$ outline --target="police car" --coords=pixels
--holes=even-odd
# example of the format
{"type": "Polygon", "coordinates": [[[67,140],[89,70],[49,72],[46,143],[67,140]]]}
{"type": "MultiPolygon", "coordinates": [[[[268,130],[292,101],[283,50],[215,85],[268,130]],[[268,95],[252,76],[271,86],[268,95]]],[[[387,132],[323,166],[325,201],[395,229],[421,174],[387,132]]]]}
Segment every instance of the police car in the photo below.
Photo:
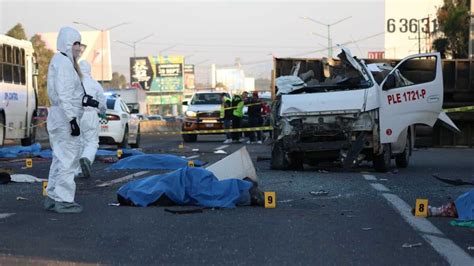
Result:
{"type": "Polygon", "coordinates": [[[130,110],[122,99],[115,94],[107,94],[106,104],[107,108],[106,114],[106,118],[101,118],[100,121],[99,144],[109,144],[116,145],[120,148],[127,148],[128,144],[132,148],[138,148],[140,141],[140,121],[137,116],[132,116],[130,110]]]}

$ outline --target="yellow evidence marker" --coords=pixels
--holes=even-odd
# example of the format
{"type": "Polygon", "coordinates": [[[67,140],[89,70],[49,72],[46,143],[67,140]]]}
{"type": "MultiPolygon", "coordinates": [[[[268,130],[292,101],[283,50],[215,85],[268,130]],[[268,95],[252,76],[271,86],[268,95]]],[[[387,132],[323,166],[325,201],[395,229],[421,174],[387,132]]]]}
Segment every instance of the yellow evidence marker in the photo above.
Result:
{"type": "Polygon", "coordinates": [[[264,207],[267,208],[276,208],[276,193],[274,192],[264,192],[264,198],[265,202],[264,207]]]}
{"type": "Polygon", "coordinates": [[[178,149],[184,149],[184,144],[182,143],[181,144],[180,143],[178,147],[180,148],[178,149]]]}
{"type": "Polygon", "coordinates": [[[428,199],[416,199],[415,214],[415,216],[420,217],[427,217],[428,215],[428,199]]]}
{"type": "Polygon", "coordinates": [[[122,157],[123,151],[120,149],[118,149],[117,152],[117,157],[120,158],[122,157]]]}
{"type": "Polygon", "coordinates": [[[46,189],[48,184],[48,181],[43,181],[42,184],[42,195],[44,196],[48,196],[47,193],[46,189]]]}
{"type": "Polygon", "coordinates": [[[33,163],[32,159],[26,159],[25,164],[26,162],[26,168],[32,168],[33,167],[33,163]]]}
{"type": "Polygon", "coordinates": [[[195,167],[195,165],[193,160],[189,160],[191,161],[188,161],[188,167],[195,167]]]}

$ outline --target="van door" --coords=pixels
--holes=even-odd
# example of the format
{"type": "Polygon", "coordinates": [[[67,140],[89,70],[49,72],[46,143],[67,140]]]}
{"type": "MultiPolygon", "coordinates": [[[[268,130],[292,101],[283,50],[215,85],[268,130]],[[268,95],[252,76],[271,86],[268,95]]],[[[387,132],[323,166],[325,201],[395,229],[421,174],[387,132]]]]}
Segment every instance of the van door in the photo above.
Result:
{"type": "Polygon", "coordinates": [[[409,56],[402,60],[390,73],[381,84],[380,103],[380,135],[381,143],[392,143],[396,142],[401,132],[410,125],[419,124],[424,124],[429,126],[433,126],[442,110],[443,98],[443,82],[441,62],[441,58],[439,53],[428,53],[409,56]]]}

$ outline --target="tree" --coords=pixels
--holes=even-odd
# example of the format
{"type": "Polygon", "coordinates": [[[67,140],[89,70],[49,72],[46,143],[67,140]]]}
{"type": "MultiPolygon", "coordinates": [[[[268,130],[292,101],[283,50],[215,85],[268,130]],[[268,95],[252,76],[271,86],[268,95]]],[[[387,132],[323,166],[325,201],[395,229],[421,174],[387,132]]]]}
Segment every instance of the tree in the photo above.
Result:
{"type": "Polygon", "coordinates": [[[5,35],[21,40],[26,40],[28,39],[26,35],[25,31],[21,23],[17,23],[14,27],[9,30],[5,35]]]}
{"type": "Polygon", "coordinates": [[[469,10],[470,0],[444,0],[444,4],[437,10],[437,17],[439,24],[439,28],[443,35],[437,38],[434,42],[435,49],[440,52],[443,53],[449,52],[453,58],[468,58],[469,29],[470,25],[470,19],[469,10]]]}
{"type": "Polygon", "coordinates": [[[108,88],[121,89],[127,88],[127,83],[126,79],[124,75],[117,72],[113,72],[112,75],[112,80],[108,82],[104,83],[104,87],[108,88]]]}
{"type": "Polygon", "coordinates": [[[32,37],[30,41],[32,42],[35,52],[38,65],[38,105],[43,106],[49,106],[49,101],[47,93],[47,74],[50,61],[54,54],[52,50],[47,49],[45,42],[41,39],[40,35],[37,34],[32,37]]]}

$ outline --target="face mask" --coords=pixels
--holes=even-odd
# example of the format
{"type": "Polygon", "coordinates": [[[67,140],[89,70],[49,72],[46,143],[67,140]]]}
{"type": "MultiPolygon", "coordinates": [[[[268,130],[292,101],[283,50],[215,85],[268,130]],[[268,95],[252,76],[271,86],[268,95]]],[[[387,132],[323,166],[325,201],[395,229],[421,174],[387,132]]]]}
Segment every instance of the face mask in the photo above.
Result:
{"type": "Polygon", "coordinates": [[[75,44],[77,45],[73,45],[72,48],[72,54],[74,58],[74,59],[78,59],[80,57],[81,53],[81,49],[80,44],[75,44]]]}

